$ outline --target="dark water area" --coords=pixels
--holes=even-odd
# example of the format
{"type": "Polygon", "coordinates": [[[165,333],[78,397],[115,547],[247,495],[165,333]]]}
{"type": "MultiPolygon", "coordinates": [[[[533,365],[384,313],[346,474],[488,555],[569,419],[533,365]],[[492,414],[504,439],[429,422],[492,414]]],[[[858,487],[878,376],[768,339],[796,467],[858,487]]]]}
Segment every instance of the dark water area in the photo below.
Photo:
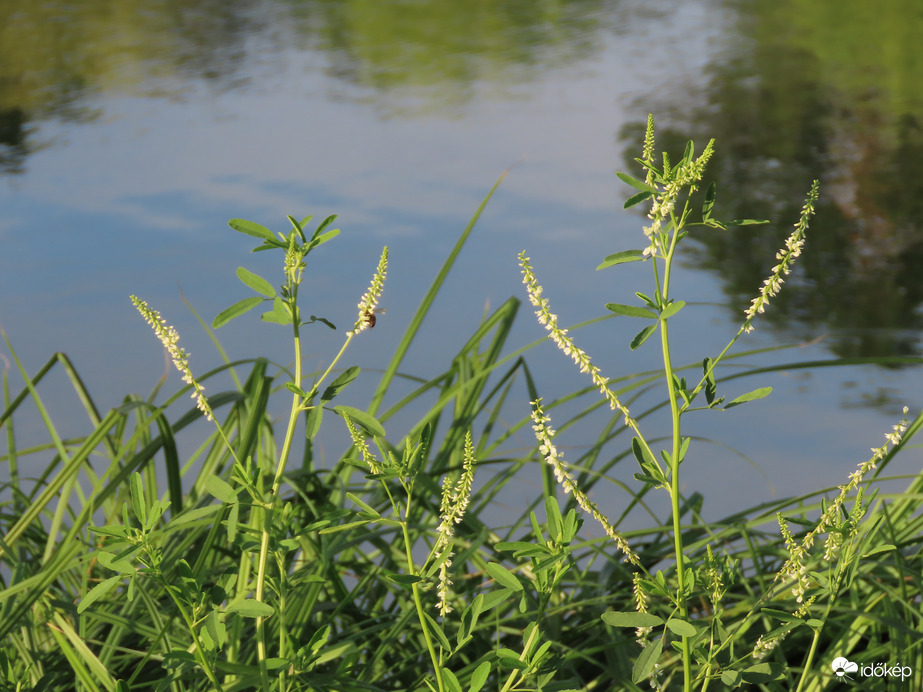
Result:
{"type": "MultiPolygon", "coordinates": [[[[609,253],[642,246],[643,216],[621,209],[631,190],[615,178],[616,169],[634,173],[647,112],[655,113],[659,147],[679,156],[687,139],[718,141],[706,179],[719,181],[718,217],[771,219],[770,225],[692,234],[673,291],[690,304],[675,330],[681,361],[693,363],[723,348],[771,268],[814,178],[821,180],[821,198],[798,269],[741,349],[800,343],[802,348],[747,358],[749,366],[837,358],[891,357],[889,364],[790,371],[739,385],[739,392],[771,384],[773,397],[723,414],[690,419],[690,432],[704,439],[687,490],[703,490],[712,517],[770,498],[841,483],[891,428],[904,404],[920,409],[920,368],[898,360],[919,355],[923,290],[923,91],[922,11],[908,0],[871,8],[864,3],[756,2],[475,1],[466,3],[367,1],[151,2],[139,7],[91,0],[0,3],[0,323],[30,373],[60,350],[71,357],[103,410],[130,392],[147,394],[165,369],[159,345],[127,300],[134,293],[147,300],[178,328],[197,372],[215,367],[221,360],[180,295],[206,319],[248,294],[233,273],[240,264],[278,283],[277,258],[247,254],[254,243],[227,228],[227,219],[240,216],[285,232],[287,216],[338,214],[342,236],[322,248],[305,276],[309,307],[342,328],[308,333],[309,362],[319,368],[335,354],[385,243],[393,257],[383,303],[389,311],[349,354],[371,377],[383,368],[438,268],[495,179],[513,166],[476,228],[403,370],[429,378],[442,371],[485,311],[523,293],[515,255],[526,248],[564,325],[602,316],[605,302],[631,302],[634,290],[651,291],[648,269],[592,271],[609,253]]],[[[612,319],[577,332],[579,341],[610,377],[658,367],[658,347],[627,351],[634,326],[612,319]]],[[[289,335],[252,314],[218,331],[232,358],[266,355],[283,364],[292,360],[289,335]]],[[[548,343],[528,354],[549,400],[587,384],[548,343]]],[[[74,396],[61,376],[40,389],[56,421],[73,435],[86,429],[74,396]]],[[[511,350],[543,336],[524,305],[512,337],[511,350]]],[[[23,443],[45,440],[40,422],[25,411],[16,420],[23,443]]],[[[579,455],[591,430],[559,440],[569,459],[579,455]]],[[[919,471],[920,454],[908,449],[899,470],[919,471]]],[[[529,414],[524,394],[509,422],[529,414]]],[[[334,459],[342,438],[333,437],[323,448],[334,459]]],[[[388,425],[396,438],[409,415],[388,425]]],[[[515,441],[521,450],[531,443],[526,429],[515,441]]],[[[529,497],[539,484],[526,474],[529,497]]]]}

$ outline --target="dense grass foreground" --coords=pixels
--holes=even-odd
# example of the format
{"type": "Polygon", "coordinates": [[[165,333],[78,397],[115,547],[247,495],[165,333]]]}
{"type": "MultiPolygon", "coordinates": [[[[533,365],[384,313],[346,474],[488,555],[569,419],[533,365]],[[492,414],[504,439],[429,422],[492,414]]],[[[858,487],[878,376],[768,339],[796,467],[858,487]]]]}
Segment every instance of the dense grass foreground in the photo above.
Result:
{"type": "MultiPolygon", "coordinates": [[[[323,372],[305,373],[301,346],[306,330],[332,327],[325,318],[302,315],[297,298],[307,255],[337,236],[329,217],[314,230],[292,217],[285,235],[241,219],[230,224],[280,256],[284,276],[279,287],[241,267],[237,276],[258,295],[233,305],[214,319],[215,328],[263,304],[263,319],[292,330],[295,362],[282,368],[262,359],[234,362],[197,376],[168,321],[140,298],[131,298],[169,353],[187,385],[161,404],[131,396],[103,417],[67,357],[58,353],[35,375],[24,371],[7,341],[26,387],[14,397],[5,370],[3,426],[7,445],[0,553],[0,689],[47,690],[433,690],[457,692],[532,690],[714,689],[821,690],[841,681],[863,689],[902,689],[923,684],[921,522],[923,474],[906,480],[907,491],[892,496],[876,490],[888,464],[920,428],[922,418],[901,421],[843,483],[707,524],[698,515],[704,498],[681,494],[681,477],[695,461],[681,423],[688,412],[737,406],[770,393],[766,387],[744,394],[735,387],[746,372],[722,375],[729,348],[692,366],[675,362],[667,322],[686,305],[671,295],[670,271],[678,243],[697,225],[720,231],[728,226],[712,217],[717,187],[710,186],[695,224],[690,200],[704,173],[712,143],[696,159],[691,142],[678,162],[654,158],[652,122],[640,160],[646,179],[620,176],[639,191],[625,206],[652,201],[644,248],[608,256],[600,268],[649,261],[656,283],[635,305],[609,303],[611,313],[646,321],[630,347],[660,336],[664,369],[609,380],[559,325],[525,252],[519,257],[529,299],[550,337],[588,376],[587,388],[568,396],[588,403],[562,430],[605,403],[615,412],[584,455],[568,466],[557,450],[550,416],[561,402],[542,403],[541,382],[529,369],[523,350],[504,355],[519,301],[512,299],[484,319],[439,377],[424,382],[388,410],[380,410],[411,344],[495,184],[426,294],[368,406],[349,406],[351,382],[367,375],[344,363],[350,343],[373,325],[387,273],[387,247],[339,350],[323,372]],[[69,378],[92,424],[85,437],[61,439],[38,391],[47,375],[60,370],[69,378]],[[544,493],[507,526],[486,525],[485,510],[526,464],[541,464],[544,493]],[[633,499],[620,507],[598,507],[587,493],[619,463],[638,463],[633,499]],[[312,445],[322,425],[345,426],[354,443],[330,469],[316,465],[312,445]],[[38,407],[50,440],[38,449],[18,449],[12,422],[28,400],[38,407]],[[623,517],[657,491],[668,495],[671,510],[642,530],[622,531],[623,517]],[[190,458],[181,460],[175,437],[191,424],[211,426],[211,436],[190,458]],[[666,400],[644,411],[629,410],[658,378],[665,386],[666,400]],[[391,417],[408,408],[426,411],[408,431],[385,430],[391,417]],[[664,405],[671,411],[671,431],[645,431],[648,414],[664,405]],[[290,398],[289,414],[279,427],[266,413],[272,395],[290,398]],[[506,441],[531,426],[535,448],[513,456],[506,441]],[[36,481],[21,469],[38,454],[54,457],[36,481]],[[591,539],[581,528],[585,519],[599,523],[606,539],[591,539]],[[235,383],[229,391],[210,391],[220,374],[235,383]],[[187,394],[196,406],[168,418],[187,394]]],[[[748,310],[738,336],[750,330],[800,253],[817,194],[816,185],[772,274],[748,310]]]]}

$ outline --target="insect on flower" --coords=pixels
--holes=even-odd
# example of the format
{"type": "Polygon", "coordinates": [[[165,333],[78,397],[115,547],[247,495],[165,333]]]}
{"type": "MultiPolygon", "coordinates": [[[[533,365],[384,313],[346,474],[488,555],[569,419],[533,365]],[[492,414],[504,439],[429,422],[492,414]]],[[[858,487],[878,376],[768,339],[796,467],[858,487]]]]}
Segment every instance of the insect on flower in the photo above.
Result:
{"type": "Polygon", "coordinates": [[[367,310],[364,316],[369,328],[374,328],[377,322],[376,314],[385,314],[388,310],[385,308],[374,308],[376,309],[367,310]]]}

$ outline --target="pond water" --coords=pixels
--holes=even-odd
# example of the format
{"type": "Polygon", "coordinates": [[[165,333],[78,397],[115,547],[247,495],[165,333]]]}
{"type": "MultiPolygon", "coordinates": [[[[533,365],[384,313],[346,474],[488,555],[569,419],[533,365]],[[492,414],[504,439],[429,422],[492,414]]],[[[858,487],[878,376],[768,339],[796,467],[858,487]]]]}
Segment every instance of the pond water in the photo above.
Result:
{"type": "MultiPolygon", "coordinates": [[[[718,217],[772,218],[772,225],[696,236],[673,283],[675,296],[691,303],[673,332],[683,362],[694,362],[721,349],[770,268],[814,178],[820,178],[822,198],[799,269],[742,349],[803,342],[800,350],[750,356],[748,365],[850,357],[907,357],[908,364],[796,370],[735,383],[736,393],[771,384],[772,398],[692,421],[692,433],[736,448],[747,458],[705,441],[686,473],[687,489],[706,492],[706,514],[712,518],[778,496],[841,483],[897,419],[902,404],[920,410],[921,370],[913,364],[920,335],[923,96],[918,87],[923,21],[908,0],[874,12],[861,3],[555,0],[529,1],[208,0],[146,3],[143,11],[96,0],[4,3],[0,13],[0,323],[30,373],[58,350],[70,355],[103,411],[131,392],[147,394],[163,371],[160,348],[127,297],[139,294],[176,325],[198,373],[220,364],[219,356],[180,298],[183,294],[207,320],[248,293],[233,274],[239,264],[277,282],[275,256],[247,254],[254,243],[226,227],[229,217],[246,218],[285,232],[287,216],[337,214],[342,235],[312,256],[305,285],[309,309],[342,327],[335,335],[313,326],[306,349],[314,366],[333,356],[386,243],[392,258],[377,329],[362,335],[347,359],[370,371],[384,367],[441,263],[496,178],[513,167],[487,207],[402,370],[430,378],[443,370],[485,311],[523,293],[515,255],[526,248],[563,324],[603,316],[605,302],[631,303],[633,290],[652,291],[646,267],[592,272],[605,254],[641,246],[642,216],[621,209],[631,190],[616,178],[615,170],[632,172],[648,111],[658,120],[659,146],[680,155],[685,139],[718,139],[708,178],[719,180],[718,217]]],[[[618,318],[575,332],[609,377],[657,367],[659,350],[654,341],[634,354],[626,347],[637,328],[618,318]]],[[[289,363],[291,343],[281,328],[258,322],[254,312],[218,332],[232,359],[264,355],[289,363]]],[[[551,345],[543,344],[528,355],[547,402],[586,383],[551,345]]],[[[60,375],[40,391],[66,435],[86,429],[75,398],[60,375]]],[[[543,336],[524,307],[511,338],[511,350],[543,336]]],[[[39,420],[19,416],[21,444],[43,440],[39,420]]],[[[559,441],[571,459],[586,447],[578,428],[559,441]]],[[[919,453],[909,449],[894,470],[919,471],[919,453]]],[[[511,410],[509,423],[529,414],[524,397],[511,410]]],[[[524,475],[524,489],[535,492],[537,475],[524,475]]]]}

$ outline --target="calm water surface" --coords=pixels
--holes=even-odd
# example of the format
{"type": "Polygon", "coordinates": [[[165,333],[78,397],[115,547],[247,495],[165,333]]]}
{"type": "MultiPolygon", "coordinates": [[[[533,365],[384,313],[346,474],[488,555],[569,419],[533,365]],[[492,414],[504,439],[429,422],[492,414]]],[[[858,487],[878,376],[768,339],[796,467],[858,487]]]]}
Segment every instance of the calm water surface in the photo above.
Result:
{"type": "MultiPolygon", "coordinates": [[[[697,237],[674,280],[674,294],[692,304],[674,330],[684,363],[718,353],[771,265],[814,177],[822,181],[822,200],[799,271],[743,348],[814,342],[800,349],[745,359],[751,365],[857,356],[915,356],[920,335],[923,100],[918,84],[923,22],[905,1],[872,15],[862,3],[752,2],[415,2],[205,0],[114,11],[108,2],[3,3],[0,17],[0,322],[30,373],[58,350],[69,354],[104,410],[130,392],[148,393],[164,369],[160,347],[127,299],[132,292],[146,299],[177,326],[197,372],[219,365],[221,359],[180,298],[185,296],[207,320],[248,293],[233,274],[240,264],[277,282],[275,256],[248,254],[253,242],[227,229],[227,219],[240,216],[285,231],[287,216],[338,214],[342,236],[311,257],[305,287],[307,310],[333,320],[341,332],[309,331],[309,363],[320,366],[335,352],[385,243],[392,249],[384,317],[357,343],[348,360],[370,370],[384,366],[438,268],[488,189],[505,169],[514,166],[482,217],[404,369],[429,378],[444,370],[486,308],[523,294],[515,254],[526,248],[556,311],[567,325],[602,315],[604,302],[631,302],[633,290],[651,291],[647,267],[593,272],[603,255],[641,245],[641,218],[620,208],[630,192],[613,174],[632,167],[648,111],[658,117],[659,145],[679,154],[686,139],[716,137],[718,152],[708,174],[719,181],[719,217],[769,217],[771,226],[697,237]],[[869,35],[888,36],[889,51],[879,51],[869,35]]],[[[895,421],[902,404],[920,407],[920,368],[864,366],[774,374],[734,385],[730,395],[768,384],[776,388],[772,398],[730,412],[691,418],[689,432],[736,448],[702,442],[687,472],[687,489],[707,491],[706,514],[714,517],[773,497],[841,483],[895,421]]],[[[576,333],[609,377],[657,366],[655,342],[635,354],[626,349],[637,325],[611,320],[576,333]]],[[[254,312],[218,332],[233,359],[264,355],[290,362],[290,340],[281,328],[257,322],[254,312]]],[[[528,356],[548,401],[586,383],[546,343],[528,356]]],[[[67,435],[86,429],[61,375],[41,392],[67,435]]],[[[542,336],[524,308],[511,341],[516,348],[542,336]]],[[[570,458],[576,458],[592,431],[575,429],[559,440],[570,458]]],[[[38,420],[18,417],[22,445],[44,439],[38,420]]],[[[524,393],[508,412],[510,424],[529,413],[524,393]]],[[[900,470],[917,471],[921,457],[909,449],[900,470]]],[[[322,451],[335,458],[340,441],[332,437],[322,451]]],[[[525,498],[537,487],[525,473],[525,498]]]]}

